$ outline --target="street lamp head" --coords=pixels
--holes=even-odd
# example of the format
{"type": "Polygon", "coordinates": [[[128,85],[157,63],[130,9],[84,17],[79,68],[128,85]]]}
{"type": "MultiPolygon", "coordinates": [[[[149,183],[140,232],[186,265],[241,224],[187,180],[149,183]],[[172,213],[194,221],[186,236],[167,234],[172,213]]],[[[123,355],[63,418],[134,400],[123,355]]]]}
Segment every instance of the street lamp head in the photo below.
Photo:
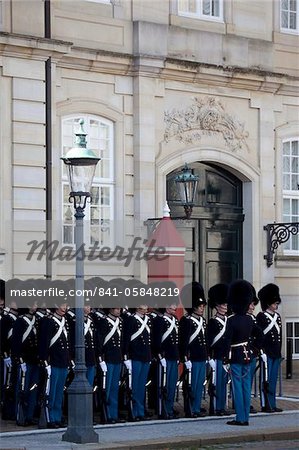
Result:
{"type": "Polygon", "coordinates": [[[86,134],[83,129],[84,120],[80,119],[80,130],[76,134],[76,146],[72,148],[61,158],[67,166],[67,171],[70,187],[70,198],[79,199],[79,203],[81,203],[81,199],[84,199],[84,206],[88,197],[90,197],[90,191],[95,172],[96,166],[100,158],[96,156],[92,150],[86,148],[86,134]]]}
{"type": "Polygon", "coordinates": [[[199,177],[198,175],[194,175],[191,170],[185,162],[185,165],[181,172],[176,175],[175,180],[182,204],[184,207],[187,219],[190,219],[194,203],[195,193],[196,193],[199,177]]]}

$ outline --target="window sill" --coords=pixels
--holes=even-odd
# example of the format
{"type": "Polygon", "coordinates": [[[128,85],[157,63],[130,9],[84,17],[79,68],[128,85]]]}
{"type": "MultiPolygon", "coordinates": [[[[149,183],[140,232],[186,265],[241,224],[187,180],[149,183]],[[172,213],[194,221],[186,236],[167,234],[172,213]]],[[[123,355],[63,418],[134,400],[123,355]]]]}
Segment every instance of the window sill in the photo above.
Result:
{"type": "Polygon", "coordinates": [[[296,268],[298,271],[299,255],[279,255],[275,257],[275,264],[277,268],[283,267],[296,268]]]}
{"type": "Polygon", "coordinates": [[[294,29],[283,28],[280,28],[280,32],[285,34],[289,34],[298,36],[299,35],[299,31],[296,29],[292,30],[294,29]]]}
{"type": "Polygon", "coordinates": [[[196,18],[178,15],[170,14],[170,25],[202,31],[214,32],[218,33],[225,34],[226,30],[225,24],[220,18],[219,20],[202,18],[200,17],[196,18]]]}

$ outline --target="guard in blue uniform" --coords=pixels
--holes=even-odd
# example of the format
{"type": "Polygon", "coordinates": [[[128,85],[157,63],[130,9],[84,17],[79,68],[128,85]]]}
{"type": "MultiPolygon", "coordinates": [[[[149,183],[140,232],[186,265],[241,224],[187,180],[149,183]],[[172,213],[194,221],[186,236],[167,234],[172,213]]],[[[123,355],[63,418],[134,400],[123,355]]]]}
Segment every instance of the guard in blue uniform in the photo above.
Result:
{"type": "MultiPolygon", "coordinates": [[[[91,316],[91,309],[89,299],[85,299],[85,302],[83,310],[84,312],[84,332],[85,354],[86,376],[88,380],[90,385],[93,386],[94,382],[96,365],[95,334],[95,329],[92,317],[91,316]]],[[[68,309],[65,316],[68,326],[70,339],[71,359],[73,362],[75,359],[75,337],[76,315],[72,309],[68,309]]],[[[74,374],[71,368],[71,373],[69,373],[68,378],[68,385],[73,381],[74,374]]]]}
{"type": "Polygon", "coordinates": [[[208,303],[211,310],[216,309],[216,314],[209,319],[207,327],[207,337],[209,360],[212,372],[215,371],[215,414],[221,416],[229,414],[226,408],[228,374],[223,367],[223,361],[225,349],[225,334],[227,322],[227,312],[228,306],[227,302],[228,284],[220,283],[211,287],[208,292],[208,303]]]}
{"type": "Polygon", "coordinates": [[[159,415],[159,402],[161,401],[160,397],[161,377],[161,371],[159,353],[159,348],[160,344],[158,340],[159,335],[158,331],[160,328],[160,322],[163,316],[164,309],[154,308],[149,314],[150,319],[151,323],[151,343],[152,361],[151,361],[148,379],[149,380],[148,391],[148,408],[154,410],[157,415],[159,415]]]}
{"type": "Polygon", "coordinates": [[[68,369],[71,363],[71,356],[69,327],[65,317],[67,309],[67,303],[60,303],[55,310],[54,314],[44,319],[41,324],[40,331],[39,354],[41,362],[50,376],[50,388],[48,405],[49,413],[49,428],[59,428],[62,424],[62,408],[64,388],[68,373],[68,369]]]}
{"type": "MultiPolygon", "coordinates": [[[[185,366],[185,371],[191,371],[191,392],[190,396],[191,400],[191,417],[202,417],[207,415],[201,406],[203,390],[206,374],[207,347],[206,338],[206,321],[203,316],[205,307],[207,303],[205,297],[204,290],[200,283],[196,282],[192,282],[184,286],[181,292],[181,298],[183,305],[188,305],[192,304],[192,307],[185,307],[188,316],[183,316],[180,321],[179,342],[180,352],[180,356],[185,366]]],[[[189,415],[190,413],[185,410],[186,415],[189,415]]]]}
{"type": "Polygon", "coordinates": [[[3,359],[4,371],[4,377],[3,382],[5,385],[3,391],[3,397],[2,420],[15,420],[16,416],[16,391],[15,386],[17,385],[18,373],[18,365],[12,360],[11,349],[11,339],[14,325],[18,317],[18,308],[16,302],[12,301],[4,310],[4,313],[1,320],[1,359],[3,359]]]}
{"type": "MultiPolygon", "coordinates": [[[[3,392],[5,388],[4,383],[5,385],[6,379],[6,373],[9,366],[11,367],[11,360],[6,360],[8,361],[4,362],[4,358],[1,351],[0,356],[0,403],[2,407],[3,401],[3,392]]],[[[1,279],[0,280],[0,332],[2,328],[2,316],[4,315],[5,301],[5,281],[1,279]]]]}
{"type": "Polygon", "coordinates": [[[5,281],[2,279],[0,279],[0,316],[2,315],[4,307],[5,307],[5,281]]]}
{"type": "Polygon", "coordinates": [[[119,417],[118,403],[120,375],[121,373],[123,340],[122,319],[120,318],[121,308],[111,308],[105,311],[108,314],[104,316],[99,324],[98,347],[99,361],[99,365],[104,377],[106,377],[105,397],[107,397],[101,401],[106,401],[107,409],[107,422],[110,423],[124,422],[119,417]]]}
{"type": "MultiPolygon", "coordinates": [[[[44,365],[39,363],[39,378],[37,390],[37,416],[41,416],[41,408],[40,408],[43,403],[45,399],[46,392],[45,392],[48,375],[47,371],[44,365]]],[[[46,307],[46,303],[42,301],[43,302],[39,303],[37,309],[35,313],[35,324],[37,340],[37,346],[39,350],[39,343],[41,339],[40,332],[44,322],[48,317],[52,315],[52,311],[46,307]]],[[[39,427],[43,427],[43,424],[39,423],[39,427]]],[[[38,357],[39,359],[39,354],[38,357]]]]}
{"type": "MultiPolygon", "coordinates": [[[[254,300],[250,303],[247,314],[252,319],[253,323],[253,328],[252,333],[250,337],[249,343],[251,354],[251,361],[250,365],[251,377],[251,387],[252,389],[253,381],[255,376],[258,358],[260,357],[262,362],[266,356],[263,351],[262,347],[263,343],[263,333],[257,322],[254,312],[255,308],[259,302],[259,299],[257,298],[255,288],[254,291],[254,300]]],[[[250,409],[250,413],[257,413],[256,409],[251,405],[250,409]]]]}
{"type": "Polygon", "coordinates": [[[147,419],[145,412],[145,400],[146,386],[151,358],[151,333],[150,328],[151,326],[150,319],[147,314],[147,305],[141,304],[136,308],[136,312],[127,318],[124,322],[124,363],[128,370],[132,372],[132,386],[133,408],[134,420],[143,420],[147,419]]]}
{"type": "Polygon", "coordinates": [[[20,379],[22,371],[25,377],[24,392],[26,399],[24,402],[24,422],[20,423],[17,414],[17,425],[21,425],[23,426],[35,424],[34,415],[37,399],[37,388],[39,380],[39,375],[37,338],[35,311],[37,306],[35,305],[29,308],[19,308],[19,315],[13,327],[11,342],[11,350],[12,358],[19,369],[18,392],[20,389],[20,379]]]}
{"type": "Polygon", "coordinates": [[[253,321],[247,314],[249,305],[254,299],[253,287],[248,281],[242,280],[236,280],[230,284],[228,292],[228,302],[233,312],[228,318],[225,336],[227,340],[227,346],[226,361],[230,366],[229,370],[231,375],[232,385],[236,415],[236,419],[227,422],[228,425],[245,426],[249,425],[249,421],[251,394],[251,379],[250,366],[251,356],[249,342],[253,327],[253,321]]]}
{"type": "Polygon", "coordinates": [[[157,326],[155,330],[157,341],[157,351],[159,362],[166,370],[166,382],[165,389],[166,393],[165,398],[165,407],[166,419],[173,419],[178,416],[174,410],[174,402],[176,389],[176,385],[178,378],[179,348],[178,345],[178,321],[176,317],[176,312],[177,306],[175,303],[165,307],[165,311],[162,317],[156,323],[157,326]]]}
{"type": "MultiPolygon", "coordinates": [[[[268,383],[269,387],[267,396],[268,404],[266,404],[263,390],[261,388],[261,403],[262,411],[267,412],[279,412],[283,410],[277,407],[276,402],[276,388],[281,357],[282,333],[282,323],[280,314],[277,311],[278,307],[281,302],[281,299],[278,286],[271,283],[264,286],[258,293],[261,304],[262,312],[259,313],[256,318],[258,324],[263,331],[264,337],[263,346],[266,356],[266,360],[262,362],[267,367],[268,383]]],[[[264,380],[261,380],[260,386],[262,386],[264,380]]]]}
{"type": "Polygon", "coordinates": [[[86,301],[84,307],[84,325],[85,347],[85,362],[87,371],[86,372],[86,376],[90,385],[93,387],[94,383],[95,374],[96,366],[95,334],[95,329],[93,321],[90,315],[91,309],[90,305],[88,301],[86,301]]]}

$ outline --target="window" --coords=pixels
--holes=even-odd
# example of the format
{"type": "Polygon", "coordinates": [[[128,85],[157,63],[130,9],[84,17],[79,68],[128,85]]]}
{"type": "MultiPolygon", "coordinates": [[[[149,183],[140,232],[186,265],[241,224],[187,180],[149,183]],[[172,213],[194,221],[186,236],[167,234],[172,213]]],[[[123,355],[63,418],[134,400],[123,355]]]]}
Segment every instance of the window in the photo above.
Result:
{"type": "MultiPolygon", "coordinates": [[[[62,119],[62,146],[64,155],[74,146],[75,138],[75,134],[79,129],[79,123],[80,119],[84,120],[84,130],[87,134],[87,147],[93,150],[101,159],[97,166],[96,171],[91,190],[92,202],[87,204],[85,211],[84,228],[84,242],[90,246],[97,242],[99,246],[108,246],[112,249],[112,244],[113,234],[112,227],[114,215],[114,183],[113,140],[113,122],[100,117],[81,114],[62,119]]],[[[73,207],[69,202],[69,186],[65,166],[62,162],[63,206],[63,243],[72,245],[74,242],[74,212],[73,207]]]]}
{"type": "MultiPolygon", "coordinates": [[[[289,223],[292,222],[299,222],[299,148],[299,138],[291,139],[283,141],[283,222],[289,223]]],[[[284,245],[285,252],[295,254],[299,254],[299,234],[295,235],[291,235],[289,240],[284,245]]]]}
{"type": "Polygon", "coordinates": [[[97,3],[101,3],[110,4],[110,0],[85,0],[85,1],[97,3]]]}
{"type": "Polygon", "coordinates": [[[201,19],[218,20],[222,20],[223,16],[223,0],[178,0],[178,14],[191,17],[196,17],[201,19]]]}
{"type": "Polygon", "coordinates": [[[299,320],[295,320],[291,321],[292,320],[287,320],[286,323],[286,337],[287,341],[291,341],[292,345],[291,344],[292,351],[292,355],[294,359],[299,359],[299,320]]]}
{"type": "Polygon", "coordinates": [[[3,2],[0,0],[0,30],[2,30],[3,20],[3,2]]]}
{"type": "Polygon", "coordinates": [[[285,32],[293,33],[298,32],[298,8],[299,0],[281,0],[280,4],[281,6],[280,21],[281,19],[281,30],[285,32]]]}

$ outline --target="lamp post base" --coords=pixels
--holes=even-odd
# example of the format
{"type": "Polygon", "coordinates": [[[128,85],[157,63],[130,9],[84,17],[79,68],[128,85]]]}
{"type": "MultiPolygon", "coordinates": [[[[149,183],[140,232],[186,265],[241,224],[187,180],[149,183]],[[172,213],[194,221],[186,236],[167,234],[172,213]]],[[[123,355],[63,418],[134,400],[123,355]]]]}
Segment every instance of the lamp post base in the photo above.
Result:
{"type": "Polygon", "coordinates": [[[65,441],[79,444],[94,443],[98,443],[99,441],[99,437],[97,433],[93,430],[88,430],[84,428],[86,427],[68,427],[67,431],[63,434],[62,439],[62,441],[65,441]]]}
{"type": "Polygon", "coordinates": [[[93,428],[93,395],[91,387],[86,378],[80,380],[80,377],[75,378],[68,390],[68,426],[66,431],[62,437],[62,441],[66,441],[80,444],[91,443],[95,443],[99,442],[99,437],[93,428]]]}

